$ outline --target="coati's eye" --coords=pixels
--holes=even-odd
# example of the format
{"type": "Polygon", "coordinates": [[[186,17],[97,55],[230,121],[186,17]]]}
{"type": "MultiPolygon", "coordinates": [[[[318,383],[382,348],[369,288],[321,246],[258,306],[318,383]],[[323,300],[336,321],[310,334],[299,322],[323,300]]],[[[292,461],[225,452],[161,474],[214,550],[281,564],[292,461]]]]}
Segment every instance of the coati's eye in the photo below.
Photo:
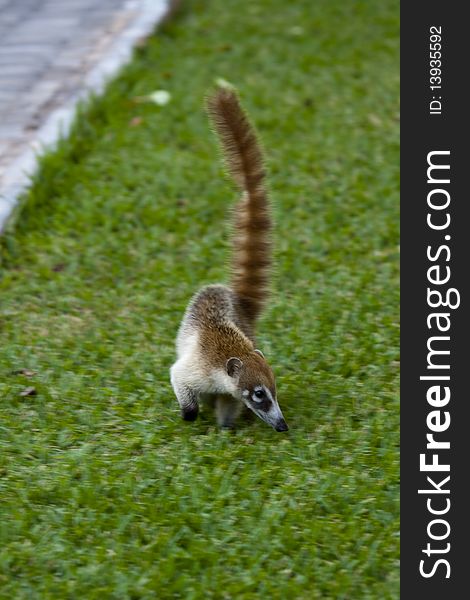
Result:
{"type": "Polygon", "coordinates": [[[272,403],[271,393],[263,386],[257,386],[253,391],[251,396],[252,402],[258,405],[257,409],[264,411],[268,410],[272,403]]]}

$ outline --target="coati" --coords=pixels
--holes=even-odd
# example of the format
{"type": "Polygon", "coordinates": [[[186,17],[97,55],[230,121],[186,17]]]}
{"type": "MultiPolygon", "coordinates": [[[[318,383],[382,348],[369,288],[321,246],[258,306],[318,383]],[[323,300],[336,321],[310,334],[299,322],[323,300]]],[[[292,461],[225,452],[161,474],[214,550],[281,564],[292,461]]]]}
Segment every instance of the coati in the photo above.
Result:
{"type": "Polygon", "coordinates": [[[255,348],[254,332],[256,321],[267,299],[271,259],[271,243],[270,236],[272,225],[269,202],[264,184],[265,176],[262,153],[254,130],[240,105],[237,94],[233,88],[221,87],[207,101],[207,110],[221,143],[227,169],[242,192],[242,196],[234,211],[232,274],[230,286],[217,284],[204,287],[191,299],[180,326],[176,341],[177,359],[171,368],[171,382],[180,406],[183,419],[193,421],[197,418],[200,401],[211,397],[215,398],[217,420],[220,427],[232,427],[244,405],[277,431],[287,431],[288,427],[277,401],[275,379],[272,371],[261,351],[255,348]]]}

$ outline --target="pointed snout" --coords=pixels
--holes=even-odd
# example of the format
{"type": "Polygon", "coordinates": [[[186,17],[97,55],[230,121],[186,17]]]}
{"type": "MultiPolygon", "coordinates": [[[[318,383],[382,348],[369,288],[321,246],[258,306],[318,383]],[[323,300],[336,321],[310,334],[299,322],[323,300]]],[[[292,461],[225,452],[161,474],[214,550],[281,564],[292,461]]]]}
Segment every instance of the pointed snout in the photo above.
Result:
{"type": "Polygon", "coordinates": [[[289,428],[284,418],[283,418],[278,421],[277,422],[274,428],[277,432],[282,432],[287,431],[290,429],[289,428]]]}
{"type": "Polygon", "coordinates": [[[251,410],[260,418],[273,428],[275,431],[282,432],[288,431],[289,429],[275,396],[274,399],[269,393],[269,401],[267,409],[263,406],[259,407],[245,397],[242,399],[250,410],[251,410]]]}

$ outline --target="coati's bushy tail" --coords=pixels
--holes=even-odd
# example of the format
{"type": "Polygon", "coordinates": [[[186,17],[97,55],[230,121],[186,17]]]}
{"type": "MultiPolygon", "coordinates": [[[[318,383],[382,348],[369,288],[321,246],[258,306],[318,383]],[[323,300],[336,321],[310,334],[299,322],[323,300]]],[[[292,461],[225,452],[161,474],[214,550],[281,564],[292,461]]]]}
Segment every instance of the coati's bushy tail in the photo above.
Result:
{"type": "Polygon", "coordinates": [[[234,212],[234,227],[231,287],[238,296],[246,318],[253,325],[267,299],[271,261],[271,243],[270,234],[272,226],[268,196],[264,185],[265,173],[262,153],[254,129],[240,105],[237,93],[233,89],[219,88],[207,101],[208,112],[219,136],[224,154],[227,169],[239,187],[244,193],[234,212]]]}

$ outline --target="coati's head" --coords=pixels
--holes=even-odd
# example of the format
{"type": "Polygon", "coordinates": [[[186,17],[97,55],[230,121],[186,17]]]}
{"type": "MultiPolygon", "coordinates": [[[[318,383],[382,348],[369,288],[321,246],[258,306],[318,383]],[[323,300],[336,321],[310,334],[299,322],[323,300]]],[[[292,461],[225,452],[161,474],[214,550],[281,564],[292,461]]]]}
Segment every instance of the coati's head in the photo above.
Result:
{"type": "Polygon", "coordinates": [[[228,375],[234,380],[238,397],[248,408],[277,431],[287,431],[288,427],[276,398],[276,388],[274,375],[261,351],[255,350],[243,359],[232,357],[227,360],[226,367],[228,375]]]}

